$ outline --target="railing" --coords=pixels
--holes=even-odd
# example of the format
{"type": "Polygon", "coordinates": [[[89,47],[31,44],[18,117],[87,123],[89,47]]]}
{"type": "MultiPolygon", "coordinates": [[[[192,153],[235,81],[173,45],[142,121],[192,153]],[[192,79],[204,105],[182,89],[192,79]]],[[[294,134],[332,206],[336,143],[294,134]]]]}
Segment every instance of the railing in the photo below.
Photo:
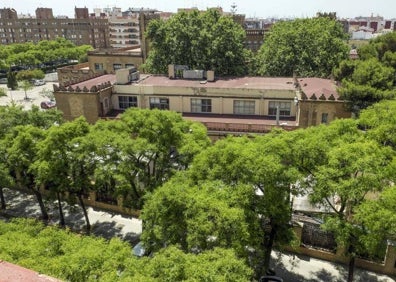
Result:
{"type": "Polygon", "coordinates": [[[282,128],[286,130],[292,130],[297,129],[297,126],[289,125],[264,124],[260,124],[246,123],[247,124],[239,123],[217,122],[202,122],[207,128],[208,132],[220,132],[253,133],[266,133],[270,131],[276,127],[282,128]]]}

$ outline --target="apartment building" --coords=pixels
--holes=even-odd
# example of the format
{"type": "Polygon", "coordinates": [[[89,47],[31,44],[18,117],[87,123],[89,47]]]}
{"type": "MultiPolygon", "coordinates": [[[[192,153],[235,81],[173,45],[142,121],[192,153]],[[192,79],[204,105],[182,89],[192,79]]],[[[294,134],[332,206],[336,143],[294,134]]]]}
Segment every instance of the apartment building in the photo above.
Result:
{"type": "Polygon", "coordinates": [[[87,8],[79,8],[75,7],[75,18],[59,17],[54,17],[51,8],[37,8],[35,12],[35,16],[25,15],[18,15],[16,9],[6,8],[0,9],[0,44],[7,44],[31,42],[35,43],[44,40],[53,40],[58,37],[62,37],[68,39],[76,45],[82,45],[87,44],[97,48],[107,48],[110,46],[109,42],[109,27],[108,20],[103,18],[90,17],[87,8]]]}

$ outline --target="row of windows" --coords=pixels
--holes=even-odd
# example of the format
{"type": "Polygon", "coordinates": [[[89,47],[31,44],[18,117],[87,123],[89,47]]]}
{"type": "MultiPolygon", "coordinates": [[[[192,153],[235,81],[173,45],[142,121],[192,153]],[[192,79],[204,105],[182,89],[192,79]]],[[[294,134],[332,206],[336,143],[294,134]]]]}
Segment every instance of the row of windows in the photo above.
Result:
{"type": "MultiPolygon", "coordinates": [[[[104,70],[104,67],[103,63],[95,63],[94,66],[95,70],[104,70]]],[[[123,68],[123,65],[122,64],[116,63],[117,64],[113,64],[113,69],[114,71],[123,68]]],[[[135,67],[134,66],[134,64],[125,64],[125,68],[135,67]]]]}
{"type": "MultiPolygon", "coordinates": [[[[276,116],[279,110],[279,116],[284,117],[291,115],[291,102],[287,102],[269,101],[268,115],[272,116],[276,116]]],[[[233,100],[233,113],[243,115],[255,115],[255,101],[245,100],[233,100]]],[[[191,98],[191,113],[212,113],[212,99],[207,99],[191,98]]],[[[118,96],[119,108],[122,109],[126,109],[130,107],[138,107],[137,96],[118,96]]],[[[150,109],[169,109],[169,99],[165,98],[151,97],[149,100],[150,105],[150,109]]],[[[323,116],[322,121],[323,123],[323,116]]],[[[327,116],[326,121],[327,123],[327,116]]]]}

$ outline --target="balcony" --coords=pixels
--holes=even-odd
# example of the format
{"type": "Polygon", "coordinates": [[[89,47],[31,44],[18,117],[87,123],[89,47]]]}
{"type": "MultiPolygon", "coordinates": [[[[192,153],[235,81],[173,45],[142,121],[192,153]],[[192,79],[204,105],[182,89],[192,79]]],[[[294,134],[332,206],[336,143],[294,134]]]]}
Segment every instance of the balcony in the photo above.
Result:
{"type": "Polygon", "coordinates": [[[215,134],[224,135],[229,134],[268,133],[274,128],[281,128],[287,130],[294,130],[298,128],[298,123],[295,117],[283,118],[277,122],[274,118],[265,116],[248,116],[226,115],[202,115],[204,114],[197,115],[189,113],[184,113],[183,117],[187,119],[200,122],[206,126],[209,134],[215,134]]]}

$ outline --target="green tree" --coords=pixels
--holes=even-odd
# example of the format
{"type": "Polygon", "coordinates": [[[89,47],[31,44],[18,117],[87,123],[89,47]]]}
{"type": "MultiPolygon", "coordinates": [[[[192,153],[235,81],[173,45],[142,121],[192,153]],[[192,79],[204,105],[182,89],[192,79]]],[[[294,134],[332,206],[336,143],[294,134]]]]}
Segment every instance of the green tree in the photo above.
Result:
{"type": "Polygon", "coordinates": [[[358,121],[360,126],[366,130],[368,137],[376,141],[384,146],[390,146],[394,149],[396,149],[396,118],[394,113],[396,112],[396,100],[385,100],[374,104],[368,108],[362,111],[359,117],[358,121]]]}
{"type": "Polygon", "coordinates": [[[52,126],[48,131],[45,138],[37,146],[38,150],[35,162],[31,164],[30,169],[35,175],[35,180],[37,184],[46,186],[56,195],[60,217],[60,225],[64,226],[65,224],[62,207],[62,193],[69,192],[77,196],[79,200],[84,213],[87,225],[88,232],[90,227],[89,219],[83,202],[81,198],[84,191],[86,191],[90,178],[88,174],[83,174],[81,160],[75,153],[79,146],[79,137],[85,136],[89,131],[89,125],[82,117],[71,122],[65,123],[59,126],[52,126]]]}
{"type": "MultiPolygon", "coordinates": [[[[13,186],[13,179],[10,174],[10,172],[7,166],[6,165],[6,159],[3,158],[5,157],[0,157],[0,209],[5,210],[6,208],[6,203],[3,191],[3,188],[10,187],[12,184],[13,186]]],[[[0,151],[1,153],[1,148],[0,151]]]]}
{"type": "Polygon", "coordinates": [[[44,72],[42,70],[38,69],[33,69],[35,70],[23,70],[18,72],[16,76],[17,80],[19,81],[23,80],[30,81],[33,79],[43,79],[45,76],[44,72]]]}
{"type": "Polygon", "coordinates": [[[396,190],[394,186],[390,186],[383,191],[377,199],[368,199],[355,209],[355,214],[354,219],[357,223],[362,225],[366,231],[359,239],[369,251],[372,254],[376,254],[386,240],[396,240],[396,205],[395,207],[396,199],[396,190]]]}
{"type": "Polygon", "coordinates": [[[241,259],[238,258],[232,250],[228,249],[217,248],[197,254],[187,254],[180,250],[174,246],[170,246],[157,253],[151,258],[144,258],[138,261],[139,266],[128,268],[121,276],[121,281],[218,281],[223,282],[230,281],[250,281],[252,272],[241,259]]]}
{"type": "Polygon", "coordinates": [[[24,99],[27,100],[29,99],[27,95],[27,91],[31,90],[33,88],[32,84],[28,81],[27,80],[23,80],[20,84],[20,86],[24,91],[25,95],[24,99]]]}
{"type": "Polygon", "coordinates": [[[348,78],[348,76],[342,80],[342,85],[338,90],[341,97],[349,102],[350,107],[354,112],[358,114],[360,110],[366,108],[374,103],[384,99],[391,99],[396,96],[396,92],[393,86],[394,82],[395,70],[391,67],[386,67],[376,59],[371,59],[363,61],[359,61],[348,78]]]}
{"type": "Polygon", "coordinates": [[[27,189],[33,193],[36,197],[44,220],[48,220],[48,214],[44,204],[39,182],[36,181],[36,175],[32,172],[31,167],[32,163],[37,159],[38,143],[45,138],[45,131],[37,127],[30,125],[16,126],[11,132],[6,135],[0,147],[4,150],[6,157],[5,161],[7,166],[16,176],[16,184],[21,187],[27,189]]]}
{"type": "Polygon", "coordinates": [[[338,245],[345,247],[345,254],[350,258],[349,265],[348,281],[353,281],[354,264],[356,255],[365,251],[359,243],[359,239],[363,232],[361,226],[357,225],[354,220],[354,209],[362,203],[364,199],[369,193],[374,192],[381,191],[388,178],[383,169],[389,165],[391,158],[390,150],[379,146],[376,142],[360,138],[351,144],[349,141],[343,142],[338,142],[337,146],[330,149],[327,153],[327,164],[317,166],[312,172],[311,179],[311,183],[312,191],[309,196],[312,203],[328,207],[333,212],[327,215],[323,227],[327,230],[334,232],[338,245]]]}
{"type": "Polygon", "coordinates": [[[15,126],[22,125],[32,125],[43,129],[47,129],[55,124],[59,124],[63,123],[63,117],[61,111],[44,111],[40,110],[38,106],[34,106],[29,110],[24,110],[22,106],[16,105],[11,105],[9,106],[0,106],[0,141],[8,133],[12,131],[15,126]]]}
{"type": "Polygon", "coordinates": [[[11,71],[11,68],[7,73],[7,87],[13,90],[14,90],[18,89],[18,85],[16,77],[16,72],[11,71]]]}
{"type": "Polygon", "coordinates": [[[0,259],[8,261],[63,280],[75,282],[84,281],[200,281],[250,281],[252,270],[230,249],[217,248],[197,254],[187,254],[174,246],[170,246],[151,256],[138,259],[132,256],[129,245],[116,237],[108,241],[100,238],[74,234],[67,230],[46,226],[42,223],[31,219],[14,219],[10,221],[0,221],[0,259]]]}
{"type": "Polygon", "coordinates": [[[199,183],[204,180],[220,180],[229,185],[236,188],[240,185],[247,185],[251,187],[250,194],[245,195],[243,208],[246,214],[250,232],[249,237],[249,247],[255,252],[250,259],[251,266],[255,269],[255,276],[260,277],[268,269],[273,246],[289,243],[293,240],[293,234],[289,225],[291,218],[291,211],[290,198],[292,193],[297,193],[295,189],[291,190],[291,184],[297,180],[299,173],[288,161],[290,146],[284,137],[284,132],[275,132],[265,136],[252,139],[242,138],[228,138],[217,142],[214,146],[209,148],[195,158],[190,170],[190,176],[194,183],[199,183]]]}
{"type": "Polygon", "coordinates": [[[179,245],[184,252],[200,252],[218,247],[233,248],[239,256],[248,257],[246,248],[249,244],[249,234],[247,221],[243,205],[246,201],[245,195],[251,194],[252,187],[246,186],[230,187],[219,181],[205,181],[196,186],[188,183],[185,175],[179,175],[156,190],[148,199],[143,208],[141,217],[144,223],[143,233],[141,238],[148,250],[156,252],[168,245],[179,245]]]}
{"type": "Polygon", "coordinates": [[[336,21],[326,17],[308,19],[296,19],[292,21],[284,21],[278,22],[273,25],[269,34],[260,49],[257,57],[261,64],[259,71],[260,75],[273,76],[306,76],[329,77],[333,68],[337,66],[342,60],[347,58],[348,54],[348,47],[345,41],[346,37],[341,25],[336,21]]]}
{"type": "Polygon", "coordinates": [[[176,14],[166,21],[162,20],[154,20],[150,22],[147,31],[147,36],[151,42],[151,47],[145,66],[148,72],[165,74],[169,64],[186,65],[193,69],[213,70],[219,75],[243,75],[247,73],[248,68],[246,63],[248,54],[244,46],[245,33],[242,27],[233,21],[231,17],[227,16],[223,16],[215,9],[211,9],[205,12],[191,11],[193,12],[181,12],[176,14]]]}
{"type": "Polygon", "coordinates": [[[173,175],[178,170],[186,168],[192,160],[194,156],[206,148],[211,143],[206,133],[206,128],[201,124],[183,119],[181,115],[172,111],[150,110],[145,110],[134,108],[130,108],[122,115],[121,120],[127,131],[132,137],[136,137],[150,145],[150,147],[142,150],[140,153],[136,152],[139,157],[139,167],[145,167],[146,171],[140,178],[146,190],[150,191],[161,185],[173,175]]]}

